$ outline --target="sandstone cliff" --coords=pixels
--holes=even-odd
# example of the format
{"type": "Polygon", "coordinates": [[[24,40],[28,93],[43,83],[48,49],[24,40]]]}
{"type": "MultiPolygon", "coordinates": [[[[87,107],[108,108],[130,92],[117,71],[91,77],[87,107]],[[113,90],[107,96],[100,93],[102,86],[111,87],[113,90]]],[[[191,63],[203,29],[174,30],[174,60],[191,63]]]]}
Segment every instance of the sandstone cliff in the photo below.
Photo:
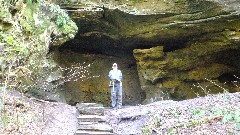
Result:
{"type": "MultiPolygon", "coordinates": [[[[68,42],[62,46],[60,50],[70,49],[73,51],[84,54],[95,54],[87,57],[77,57],[83,61],[93,61],[97,68],[93,68],[96,74],[100,74],[100,77],[92,82],[88,82],[81,84],[82,88],[76,88],[67,87],[70,89],[75,89],[78,91],[92,91],[86,93],[103,93],[109,95],[107,76],[113,62],[116,62],[120,64],[124,74],[124,85],[125,93],[124,97],[128,97],[123,101],[128,102],[141,101],[145,98],[145,103],[156,100],[167,99],[183,99],[195,97],[199,95],[202,96],[208,93],[216,93],[224,91],[213,83],[214,82],[222,86],[225,81],[232,81],[236,79],[233,75],[239,76],[238,70],[240,65],[239,60],[239,50],[240,34],[239,29],[240,25],[239,20],[239,8],[240,2],[236,0],[227,1],[221,0],[172,0],[168,1],[162,0],[146,0],[112,1],[108,0],[102,1],[93,0],[87,1],[73,1],[71,3],[58,1],[62,8],[66,8],[79,27],[79,31],[74,40],[68,42]],[[109,57],[101,57],[102,54],[109,57]],[[134,74],[137,69],[138,74],[134,74]]],[[[238,91],[231,83],[223,85],[231,92],[238,91]]],[[[109,103],[109,97],[99,100],[93,97],[92,100],[109,103]]]]}

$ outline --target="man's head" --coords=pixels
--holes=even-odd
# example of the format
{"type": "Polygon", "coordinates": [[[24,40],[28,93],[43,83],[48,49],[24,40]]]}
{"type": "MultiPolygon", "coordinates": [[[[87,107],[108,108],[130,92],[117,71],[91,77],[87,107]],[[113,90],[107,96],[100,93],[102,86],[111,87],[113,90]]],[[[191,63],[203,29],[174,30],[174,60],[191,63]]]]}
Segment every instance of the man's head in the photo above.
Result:
{"type": "Polygon", "coordinates": [[[114,69],[118,68],[117,67],[117,63],[114,63],[112,67],[114,69]]]}

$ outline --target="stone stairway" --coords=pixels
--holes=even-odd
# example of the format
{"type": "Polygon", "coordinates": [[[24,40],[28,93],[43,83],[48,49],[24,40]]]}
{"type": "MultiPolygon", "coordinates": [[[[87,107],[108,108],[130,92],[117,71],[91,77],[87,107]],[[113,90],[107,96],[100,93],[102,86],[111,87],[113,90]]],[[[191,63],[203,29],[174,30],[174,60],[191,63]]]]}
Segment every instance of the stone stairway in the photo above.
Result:
{"type": "Polygon", "coordinates": [[[106,123],[106,119],[104,115],[104,109],[103,105],[95,103],[78,103],[76,106],[80,114],[78,118],[78,129],[75,134],[76,135],[113,135],[113,130],[111,126],[106,123]]]}

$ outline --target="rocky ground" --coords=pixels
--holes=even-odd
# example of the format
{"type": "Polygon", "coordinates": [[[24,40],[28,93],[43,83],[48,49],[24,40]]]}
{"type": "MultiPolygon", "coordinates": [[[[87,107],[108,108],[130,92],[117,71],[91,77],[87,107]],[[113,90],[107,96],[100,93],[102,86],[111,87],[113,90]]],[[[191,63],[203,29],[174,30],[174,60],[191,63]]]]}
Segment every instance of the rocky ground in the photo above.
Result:
{"type": "Polygon", "coordinates": [[[178,102],[169,100],[156,102],[151,104],[138,106],[126,107],[124,109],[114,110],[106,110],[106,115],[110,124],[113,127],[114,133],[119,134],[158,134],[173,134],[196,135],[204,134],[213,135],[219,135],[240,134],[240,93],[231,94],[225,93],[226,94],[214,95],[210,95],[206,97],[201,97],[193,99],[178,102]]]}
{"type": "MultiPolygon", "coordinates": [[[[230,93],[224,93],[226,94],[213,95],[182,101],[176,101],[168,100],[156,102],[147,105],[129,106],[125,106],[121,109],[115,110],[108,108],[105,109],[105,114],[107,121],[113,128],[114,134],[178,134],[193,135],[204,134],[215,135],[219,134],[223,135],[234,134],[240,134],[240,93],[228,94],[230,93]]],[[[6,96],[5,109],[1,108],[0,131],[1,134],[16,134],[55,135],[55,134],[62,135],[72,135],[75,133],[77,126],[77,119],[78,113],[75,107],[62,103],[44,101],[26,97],[18,93],[13,93],[9,92],[6,96]]],[[[2,99],[3,95],[1,95],[2,99]]]]}

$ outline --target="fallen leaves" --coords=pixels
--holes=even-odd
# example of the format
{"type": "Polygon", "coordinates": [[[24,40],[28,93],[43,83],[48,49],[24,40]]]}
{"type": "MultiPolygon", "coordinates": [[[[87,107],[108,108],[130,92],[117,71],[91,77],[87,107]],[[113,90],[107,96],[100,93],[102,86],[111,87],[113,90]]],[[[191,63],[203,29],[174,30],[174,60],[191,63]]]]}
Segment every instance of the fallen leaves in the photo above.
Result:
{"type": "MultiPolygon", "coordinates": [[[[42,109],[40,104],[33,103],[35,102],[31,100],[30,100],[23,96],[18,96],[6,95],[5,100],[4,109],[3,107],[1,111],[0,109],[0,134],[17,134],[15,135],[22,134],[40,134],[44,124],[43,125],[42,118],[42,114],[40,113],[42,109]]],[[[2,95],[0,98],[2,99],[2,95]]]]}
{"type": "Polygon", "coordinates": [[[158,134],[156,135],[175,134],[199,135],[203,134],[214,135],[222,134],[221,135],[235,134],[240,133],[240,110],[239,112],[240,104],[240,93],[223,93],[225,94],[210,95],[205,97],[201,97],[182,101],[176,101],[168,100],[155,102],[151,104],[138,106],[133,106],[129,107],[119,110],[115,111],[107,110],[106,113],[108,121],[112,126],[115,133],[118,134],[123,134],[127,133],[136,134],[158,134]],[[120,123],[115,122],[117,118],[140,113],[141,112],[148,112],[140,116],[137,120],[128,119],[130,120],[121,121],[120,123]],[[224,117],[226,117],[224,122],[224,117]]]}

